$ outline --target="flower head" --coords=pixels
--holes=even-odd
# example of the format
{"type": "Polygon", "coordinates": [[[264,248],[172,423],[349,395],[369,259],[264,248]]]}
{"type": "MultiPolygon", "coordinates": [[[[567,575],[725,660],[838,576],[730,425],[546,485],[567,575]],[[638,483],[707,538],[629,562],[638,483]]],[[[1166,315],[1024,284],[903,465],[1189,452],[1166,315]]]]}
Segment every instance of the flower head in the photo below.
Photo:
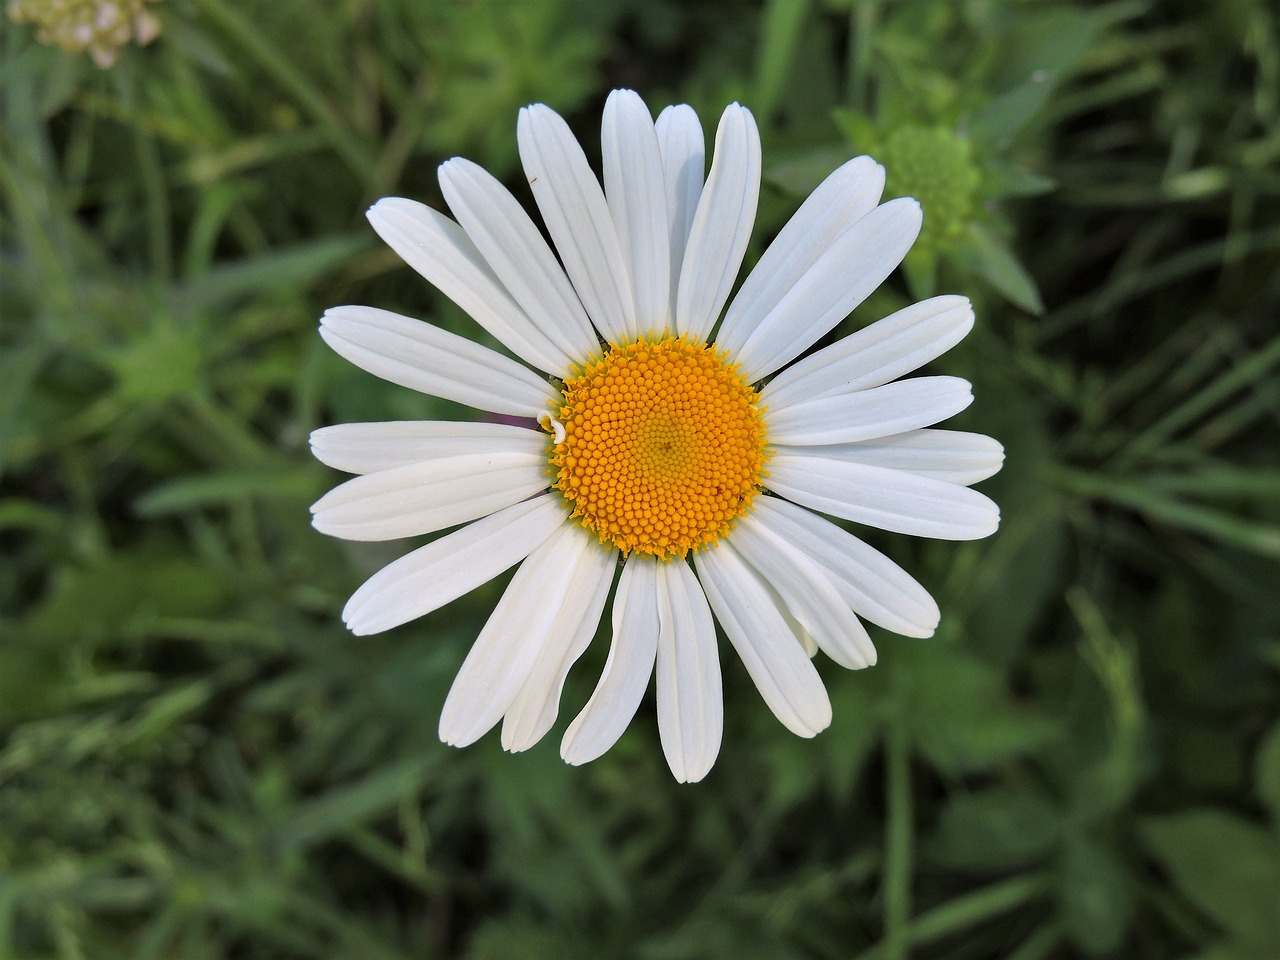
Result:
{"type": "Polygon", "coordinates": [[[969,384],[951,376],[899,379],[954,346],[973,325],[969,301],[952,295],[917,303],[797,361],[898,266],[921,228],[920,209],[911,198],[879,204],[885,172],[867,156],[850,160],[818,186],[729,301],[754,220],[760,177],[760,142],[751,112],[734,103],[721,116],[709,175],[700,121],[688,106],[667,107],[655,122],[636,93],[616,90],[606,104],[602,132],[603,188],[564,121],[543,104],[521,110],[517,135],[524,170],[555,251],[510,192],[475,164],[456,158],[440,166],[440,185],[456,221],[409,199],[385,198],[368,212],[373,227],[392,248],[510,350],[517,360],[418,320],[369,307],[337,307],[323,317],[321,335],[343,357],[390,381],[495,414],[529,418],[530,427],[494,422],[402,422],[337,425],[312,434],[318,459],[357,475],[312,506],[317,530],[353,540],[392,539],[459,527],[375,573],[348,601],[343,618],[357,635],[383,631],[433,611],[518,563],[518,569],[473,646],[444,704],[439,733],[448,744],[469,745],[501,720],[504,748],[527,750],[554,725],[565,677],[595,634],[616,576],[610,652],[597,688],[563,736],[561,755],[574,765],[599,757],[623,734],[654,675],[663,751],[677,780],[705,777],[718,752],[723,722],[717,620],[774,714],[794,733],[811,737],[831,722],[830,702],[811,658],[818,649],[848,669],[869,666],[877,656],[861,619],[907,636],[930,636],[940,615],[928,592],[893,562],[821,514],[910,535],[959,540],[985,537],[997,529],[998,508],[968,486],[998,471],[1004,452],[989,437],[930,428],[970,404],[969,384]]]}

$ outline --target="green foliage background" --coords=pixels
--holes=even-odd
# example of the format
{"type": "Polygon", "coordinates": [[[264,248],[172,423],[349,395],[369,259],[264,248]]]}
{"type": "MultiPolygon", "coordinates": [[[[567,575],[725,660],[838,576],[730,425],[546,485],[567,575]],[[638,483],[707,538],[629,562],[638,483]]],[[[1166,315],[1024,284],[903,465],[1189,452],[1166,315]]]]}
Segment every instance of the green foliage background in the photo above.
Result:
{"type": "MultiPolygon", "coordinates": [[[[1165,958],[1272,960],[1280,956],[1280,378],[1280,41],[1269,1],[791,0],[683,3],[676,0],[164,0],[161,37],[108,70],[36,42],[32,28],[4,23],[0,57],[0,958],[469,958],[1165,958]],[[648,704],[612,753],[582,770],[560,764],[555,733],[526,755],[504,756],[493,737],[462,752],[438,744],[434,727],[448,684],[503,584],[492,584],[418,623],[372,638],[349,637],[337,614],[352,589],[404,545],[339,544],[310,530],[306,506],[339,478],[308,458],[306,433],[324,422],[451,415],[443,404],[379,382],[329,354],[314,331],[320,311],[339,302],[380,304],[475,335],[476,328],[377,242],[361,213],[388,192],[442,206],[434,166],[463,153],[520,187],[513,135],[517,107],[541,99],[564,113],[596,156],[600,105],[612,86],[636,87],[652,106],[692,102],[710,131],[724,102],[740,98],[762,121],[767,176],[752,260],[810,187],[844,158],[871,150],[940,224],[899,275],[836,332],[845,333],[933,289],[973,297],[979,326],[937,369],[970,377],[979,400],[954,424],[998,436],[1009,450],[1006,470],[984,486],[1005,511],[999,535],[971,545],[871,536],[935,592],[945,616],[928,642],[879,635],[880,666],[854,675],[824,663],[836,720],[813,742],[791,738],[766,712],[738,664],[726,656],[726,743],[712,775],[694,787],[671,782],[648,704]]],[[[599,643],[569,679],[565,716],[586,700],[604,656],[599,643]]]]}

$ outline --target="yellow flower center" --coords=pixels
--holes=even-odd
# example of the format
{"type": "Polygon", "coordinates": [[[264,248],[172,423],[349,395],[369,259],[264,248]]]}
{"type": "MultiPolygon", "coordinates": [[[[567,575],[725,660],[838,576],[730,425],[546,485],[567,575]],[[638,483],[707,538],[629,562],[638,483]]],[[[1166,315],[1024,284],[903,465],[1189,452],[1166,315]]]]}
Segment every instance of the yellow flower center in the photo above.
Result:
{"type": "Polygon", "coordinates": [[[557,477],[554,485],[572,506],[574,517],[601,540],[621,549],[668,559],[717,541],[750,506],[759,489],[765,460],[765,425],[757,403],[758,395],[723,353],[681,337],[661,338],[607,346],[605,354],[565,381],[558,419],[564,435],[553,446],[550,461],[557,477]]]}

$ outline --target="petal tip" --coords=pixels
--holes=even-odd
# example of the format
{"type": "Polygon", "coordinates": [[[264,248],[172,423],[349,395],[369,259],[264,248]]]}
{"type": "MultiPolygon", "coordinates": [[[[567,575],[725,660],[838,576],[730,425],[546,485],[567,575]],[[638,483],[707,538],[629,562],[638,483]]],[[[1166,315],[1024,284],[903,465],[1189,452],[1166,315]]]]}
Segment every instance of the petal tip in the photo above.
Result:
{"type": "Polygon", "coordinates": [[[581,750],[577,749],[576,744],[567,743],[567,739],[561,743],[560,754],[562,761],[571,766],[580,766],[589,761],[589,757],[585,756],[581,750]]]}
{"type": "Polygon", "coordinates": [[[445,160],[437,167],[437,178],[442,185],[455,180],[461,175],[465,167],[466,162],[464,158],[455,156],[445,160]]]}
{"type": "Polygon", "coordinates": [[[369,618],[361,618],[358,612],[349,616],[344,610],[343,619],[344,623],[350,632],[355,636],[367,636],[384,631],[387,627],[380,626],[375,622],[371,622],[369,618]]]}
{"type": "Polygon", "coordinates": [[[913,216],[923,218],[923,213],[921,205],[917,198],[910,196],[905,196],[892,199],[886,202],[885,207],[893,206],[899,216],[913,216]]]}

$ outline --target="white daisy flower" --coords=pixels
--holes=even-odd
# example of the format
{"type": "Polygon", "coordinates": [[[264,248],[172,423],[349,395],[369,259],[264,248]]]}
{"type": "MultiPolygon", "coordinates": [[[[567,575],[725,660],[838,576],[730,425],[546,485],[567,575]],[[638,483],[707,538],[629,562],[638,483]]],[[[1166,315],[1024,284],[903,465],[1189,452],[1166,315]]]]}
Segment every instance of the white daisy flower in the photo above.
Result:
{"type": "Polygon", "coordinates": [[[853,159],[831,174],[800,207],[729,302],[756,213],[761,167],[760,139],[751,112],[735,103],[723,112],[707,177],[702,126],[689,106],[666,107],[655,123],[638,94],[615,90],[606,103],[602,127],[603,188],[563,119],[541,103],[521,110],[516,132],[524,171],[555,251],[509,191],[479,166],[458,157],[440,166],[440,184],[456,221],[409,199],[383,198],[368,213],[374,229],[404,259],[510,350],[519,361],[429,324],[370,306],[342,306],[325,313],[320,334],[339,355],[386,380],[493,414],[527,418],[541,427],[492,422],[397,422],[335,425],[314,432],[311,446],[321,462],[357,475],[313,506],[315,528],[351,540],[389,540],[459,527],[383,568],[353,594],[342,615],[356,635],[383,631],[434,611],[513,566],[519,567],[462,666],[443,707],[439,733],[449,745],[470,745],[500,721],[506,750],[527,750],[554,725],[566,676],[595,633],[615,578],[611,648],[595,692],[564,734],[560,754],[573,765],[602,755],[624,733],[655,673],[657,717],[664,756],[678,781],[704,778],[720,749],[723,711],[717,620],[771,710],[790,731],[808,738],[829,725],[831,704],[811,657],[818,648],[847,669],[871,666],[877,657],[862,620],[913,638],[932,635],[940,614],[930,594],[896,564],[821,514],[890,531],[955,541],[986,537],[998,527],[998,507],[968,486],[997,472],[1004,452],[991,437],[930,428],[969,406],[970,385],[952,376],[899,379],[957,344],[974,324],[967,299],[945,295],[910,306],[798,361],[898,266],[920,230],[921,210],[912,198],[880,203],[885,171],[867,156],[853,159]]]}

